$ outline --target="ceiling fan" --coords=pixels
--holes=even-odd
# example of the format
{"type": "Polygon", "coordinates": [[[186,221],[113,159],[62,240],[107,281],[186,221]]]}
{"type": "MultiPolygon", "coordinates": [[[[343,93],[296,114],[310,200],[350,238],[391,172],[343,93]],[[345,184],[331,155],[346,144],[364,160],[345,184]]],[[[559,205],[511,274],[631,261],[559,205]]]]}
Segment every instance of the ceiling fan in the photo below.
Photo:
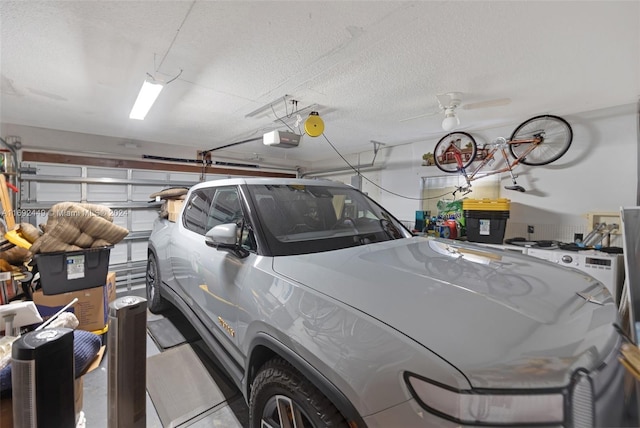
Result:
{"type": "Polygon", "coordinates": [[[460,108],[466,110],[494,107],[506,105],[511,102],[511,98],[505,98],[497,99],[474,103],[462,104],[462,92],[450,92],[442,94],[435,95],[438,102],[438,110],[399,120],[403,122],[444,113],[444,118],[442,122],[442,129],[448,132],[456,128],[461,123],[456,113],[456,109],[460,108]]]}

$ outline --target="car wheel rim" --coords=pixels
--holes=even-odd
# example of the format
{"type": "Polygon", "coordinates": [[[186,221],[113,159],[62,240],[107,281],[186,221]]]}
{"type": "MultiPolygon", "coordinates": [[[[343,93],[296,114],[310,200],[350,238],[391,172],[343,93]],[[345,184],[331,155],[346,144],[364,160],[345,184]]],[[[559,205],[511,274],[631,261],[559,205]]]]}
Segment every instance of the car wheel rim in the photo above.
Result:
{"type": "Polygon", "coordinates": [[[270,398],[267,402],[263,410],[263,416],[261,422],[261,428],[297,428],[312,427],[311,422],[300,406],[288,397],[281,395],[277,395],[270,398]]]}
{"type": "Polygon", "coordinates": [[[155,294],[155,265],[153,261],[154,260],[149,260],[149,262],[147,272],[147,296],[149,300],[152,300],[155,294]]]}

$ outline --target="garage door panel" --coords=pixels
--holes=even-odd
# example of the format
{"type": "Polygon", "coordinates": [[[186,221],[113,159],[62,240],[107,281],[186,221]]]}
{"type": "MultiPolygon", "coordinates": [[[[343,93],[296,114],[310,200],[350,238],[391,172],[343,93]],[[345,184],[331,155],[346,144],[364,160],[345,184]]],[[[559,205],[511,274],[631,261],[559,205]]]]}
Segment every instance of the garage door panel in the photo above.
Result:
{"type": "Polygon", "coordinates": [[[129,217],[130,215],[129,210],[123,209],[112,209],[113,217],[113,223],[124,228],[130,229],[129,228],[129,217]]]}
{"type": "Polygon", "coordinates": [[[166,182],[169,178],[168,173],[163,171],[159,171],[137,170],[132,170],[131,175],[133,180],[134,179],[154,180],[166,182]]]}
{"type": "Polygon", "coordinates": [[[71,177],[82,177],[83,173],[83,167],[79,166],[58,165],[54,164],[41,164],[43,163],[31,164],[31,163],[26,166],[36,167],[36,175],[50,176],[71,177]]]}
{"type": "Polygon", "coordinates": [[[44,203],[51,203],[51,205],[60,202],[70,201],[71,202],[79,202],[82,198],[82,188],[81,184],[73,183],[65,183],[44,182],[40,183],[37,183],[36,188],[37,193],[35,197],[37,202],[44,203]]]}
{"type": "Polygon", "coordinates": [[[133,242],[131,246],[131,261],[143,261],[147,259],[147,251],[148,245],[146,241],[142,242],[133,242]]]}
{"type": "Polygon", "coordinates": [[[150,195],[154,193],[162,191],[167,186],[155,185],[154,186],[148,185],[132,185],[132,200],[139,202],[146,202],[151,200],[150,195]]]}
{"type": "Polygon", "coordinates": [[[205,177],[206,180],[209,181],[224,179],[229,178],[228,176],[217,175],[211,174],[207,174],[205,177]]]}
{"type": "Polygon", "coordinates": [[[126,186],[121,184],[87,184],[87,201],[92,203],[103,202],[126,202],[128,199],[128,192],[126,186]]]}
{"type": "Polygon", "coordinates": [[[126,179],[129,172],[125,169],[107,168],[103,168],[87,167],[87,177],[92,178],[103,178],[126,179]]]}
{"type": "Polygon", "coordinates": [[[153,210],[136,210],[132,212],[131,231],[150,231],[153,227],[153,222],[157,219],[159,214],[157,209],[153,210]]]}
{"type": "Polygon", "coordinates": [[[110,254],[110,258],[109,263],[110,265],[123,264],[128,261],[128,245],[126,241],[117,244],[111,249],[110,254]]]}
{"type": "Polygon", "coordinates": [[[193,182],[193,184],[198,183],[200,180],[200,174],[188,173],[171,172],[170,174],[169,172],[169,182],[193,182]]]}

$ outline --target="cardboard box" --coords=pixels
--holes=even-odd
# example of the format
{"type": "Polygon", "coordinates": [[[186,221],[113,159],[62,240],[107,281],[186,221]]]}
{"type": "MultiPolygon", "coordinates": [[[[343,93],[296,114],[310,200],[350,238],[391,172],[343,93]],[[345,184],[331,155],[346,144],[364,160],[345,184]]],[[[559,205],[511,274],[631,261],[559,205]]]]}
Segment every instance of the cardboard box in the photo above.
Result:
{"type": "Polygon", "coordinates": [[[108,306],[116,297],[116,272],[108,272],[105,282],[105,285],[88,289],[52,295],[44,295],[41,289],[33,293],[33,300],[44,322],[51,317],[74,299],[78,297],[78,302],[67,310],[75,314],[78,319],[79,323],[78,329],[95,332],[104,330],[108,322],[108,306]]]}
{"type": "Polygon", "coordinates": [[[176,222],[180,214],[184,201],[185,200],[167,200],[166,202],[167,204],[168,220],[174,222],[176,222]]]}
{"type": "Polygon", "coordinates": [[[66,305],[70,303],[74,298],[78,298],[78,302],[66,310],[69,312],[73,312],[78,319],[79,323],[78,329],[89,331],[99,330],[103,330],[108,320],[108,298],[106,285],[78,291],[52,295],[44,295],[40,289],[33,293],[33,300],[44,322],[59,311],[66,305]]]}

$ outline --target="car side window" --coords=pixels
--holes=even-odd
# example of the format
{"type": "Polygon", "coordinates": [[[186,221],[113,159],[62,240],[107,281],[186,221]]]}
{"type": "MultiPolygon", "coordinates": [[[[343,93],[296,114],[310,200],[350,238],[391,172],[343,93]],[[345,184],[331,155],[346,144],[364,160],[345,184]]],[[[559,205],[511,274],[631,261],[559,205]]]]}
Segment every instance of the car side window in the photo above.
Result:
{"type": "Polygon", "coordinates": [[[238,227],[238,238],[241,245],[246,249],[250,251],[256,251],[257,247],[255,238],[251,227],[244,215],[240,197],[237,187],[233,186],[221,187],[216,189],[207,217],[206,224],[205,233],[212,228],[221,224],[235,223],[238,227]]]}
{"type": "Polygon", "coordinates": [[[203,235],[206,233],[207,217],[211,204],[214,193],[214,189],[200,189],[193,192],[186,204],[183,217],[183,224],[185,228],[199,234],[203,235]]]}
{"type": "Polygon", "coordinates": [[[238,192],[237,187],[222,187],[216,189],[212,204],[208,212],[205,233],[212,228],[221,224],[232,223],[236,223],[243,218],[243,215],[238,192]]]}

